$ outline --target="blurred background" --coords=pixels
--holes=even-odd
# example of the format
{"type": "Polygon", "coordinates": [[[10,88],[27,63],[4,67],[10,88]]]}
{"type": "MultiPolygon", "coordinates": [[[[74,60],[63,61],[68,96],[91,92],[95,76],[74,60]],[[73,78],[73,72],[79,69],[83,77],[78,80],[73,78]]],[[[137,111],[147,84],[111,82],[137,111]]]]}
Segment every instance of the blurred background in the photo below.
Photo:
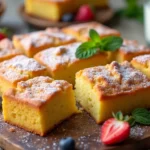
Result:
{"type": "MultiPolygon", "coordinates": [[[[114,16],[114,17],[106,24],[111,27],[119,30],[122,34],[124,38],[130,39],[134,39],[139,41],[140,43],[145,44],[146,42],[144,34],[144,24],[141,20],[143,19],[139,18],[141,19],[138,18],[139,16],[137,18],[133,16],[133,19],[132,16],[128,18],[123,16],[122,13],[123,8],[127,6],[127,1],[136,1],[134,0],[110,0],[109,2],[109,6],[115,11],[117,11],[117,15],[114,16]]],[[[9,28],[16,34],[28,32],[34,30],[38,30],[35,28],[30,26],[26,23],[23,20],[20,15],[18,10],[20,6],[24,1],[22,0],[5,0],[6,4],[6,10],[3,15],[1,19],[0,26],[3,27],[7,27],[9,28]]],[[[137,10],[131,8],[131,13],[135,12],[135,14],[137,10]]],[[[144,3],[144,1],[140,1],[140,3],[144,3]]]]}

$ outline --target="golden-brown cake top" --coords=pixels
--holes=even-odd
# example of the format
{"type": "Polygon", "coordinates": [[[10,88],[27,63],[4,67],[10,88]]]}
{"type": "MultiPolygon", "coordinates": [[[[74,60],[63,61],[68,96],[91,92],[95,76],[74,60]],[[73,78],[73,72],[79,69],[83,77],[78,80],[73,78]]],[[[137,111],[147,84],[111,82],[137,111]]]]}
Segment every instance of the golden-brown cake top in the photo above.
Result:
{"type": "Polygon", "coordinates": [[[94,29],[98,32],[100,36],[114,35],[118,35],[119,37],[120,33],[120,32],[114,29],[112,29],[99,23],[95,22],[88,22],[90,23],[85,23],[77,24],[66,27],[61,30],[65,30],[63,31],[68,30],[72,31],[71,30],[75,32],[77,32],[87,38],[89,37],[89,31],[90,29],[94,29]]]}
{"type": "Polygon", "coordinates": [[[150,54],[148,54],[139,56],[133,58],[132,61],[136,62],[137,63],[145,66],[146,67],[150,66],[150,54]]]}
{"type": "Polygon", "coordinates": [[[41,65],[33,59],[31,58],[29,58],[23,55],[18,55],[20,56],[17,56],[11,59],[4,61],[1,63],[0,64],[0,76],[6,80],[12,83],[15,83],[21,80],[24,80],[29,79],[33,72],[34,73],[41,71],[43,71],[43,73],[46,69],[45,67],[41,65]]]}
{"type": "Polygon", "coordinates": [[[43,63],[51,68],[51,70],[53,70],[57,69],[62,66],[68,66],[73,63],[77,61],[80,61],[78,60],[80,59],[76,58],[75,54],[77,47],[82,43],[77,42],[75,43],[74,43],[62,46],[51,48],[48,49],[38,53],[38,54],[35,55],[35,58],[38,60],[42,61],[43,63]]]}
{"type": "Polygon", "coordinates": [[[13,49],[14,47],[12,41],[7,38],[6,38],[0,41],[0,49],[13,49]]]}
{"type": "Polygon", "coordinates": [[[39,47],[51,44],[54,44],[55,45],[60,43],[61,45],[61,42],[68,42],[76,39],[73,39],[75,38],[62,32],[59,29],[55,28],[47,28],[46,30],[34,32],[26,34],[20,35],[16,35],[12,38],[15,40],[15,39],[19,40],[24,49],[27,50],[31,48],[32,47],[38,48],[39,47]]]}
{"type": "Polygon", "coordinates": [[[14,47],[12,43],[9,39],[6,38],[0,41],[0,59],[11,56],[22,54],[22,52],[16,49],[14,49],[14,47]]]}
{"type": "Polygon", "coordinates": [[[99,93],[103,96],[113,96],[127,93],[131,93],[137,90],[143,89],[147,87],[150,87],[150,80],[141,72],[135,69],[131,66],[129,62],[126,61],[120,64],[114,61],[114,62],[105,66],[101,66],[85,69],[77,73],[77,77],[81,75],[89,81],[90,81],[94,88],[99,91],[99,93]]]}
{"type": "Polygon", "coordinates": [[[127,54],[130,53],[139,53],[146,52],[150,52],[150,48],[147,47],[138,43],[136,40],[124,40],[123,45],[119,50],[123,53],[127,54]]]}
{"type": "Polygon", "coordinates": [[[73,88],[71,87],[73,86],[66,81],[62,80],[53,80],[52,78],[41,76],[40,77],[36,77],[32,79],[30,79],[26,81],[22,81],[17,84],[17,88],[14,91],[16,92],[12,92],[10,95],[11,97],[11,95],[15,96],[15,100],[16,99],[23,102],[30,104],[34,106],[39,107],[44,103],[45,103],[50,100],[51,100],[52,96],[53,96],[59,92],[64,91],[69,88],[73,88]]]}
{"type": "Polygon", "coordinates": [[[26,71],[34,71],[45,70],[45,67],[41,65],[35,60],[31,58],[29,58],[23,55],[19,55],[19,56],[14,57],[11,59],[5,61],[1,63],[0,64],[0,69],[3,68],[7,69],[11,68],[15,70],[26,71]]]}
{"type": "Polygon", "coordinates": [[[10,85],[14,83],[15,85],[15,83],[20,81],[23,80],[27,80],[29,77],[29,75],[28,75],[24,73],[24,74],[20,71],[13,70],[12,68],[8,69],[2,68],[0,68],[0,77],[1,77],[8,81],[9,82],[11,82],[10,85]]]}

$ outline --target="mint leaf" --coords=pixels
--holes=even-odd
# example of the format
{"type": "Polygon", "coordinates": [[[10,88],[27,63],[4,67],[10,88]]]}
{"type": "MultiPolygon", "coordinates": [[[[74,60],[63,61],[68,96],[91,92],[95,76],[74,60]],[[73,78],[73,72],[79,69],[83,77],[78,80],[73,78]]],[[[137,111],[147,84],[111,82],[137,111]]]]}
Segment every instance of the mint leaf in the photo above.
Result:
{"type": "Polygon", "coordinates": [[[107,51],[111,51],[109,50],[113,51],[116,50],[121,47],[123,43],[123,39],[121,37],[113,36],[108,36],[110,37],[106,37],[101,40],[102,45],[101,50],[107,51]]]}
{"type": "Polygon", "coordinates": [[[94,29],[90,29],[89,34],[90,37],[92,41],[94,41],[96,44],[98,41],[98,44],[101,40],[99,35],[94,29]]]}
{"type": "Polygon", "coordinates": [[[80,45],[77,49],[75,54],[77,58],[82,59],[80,58],[84,59],[82,58],[88,58],[92,56],[98,52],[98,48],[96,47],[95,43],[94,43],[91,41],[87,42],[86,42],[80,45]]]}
{"type": "Polygon", "coordinates": [[[150,125],[150,113],[147,109],[143,108],[139,108],[135,109],[132,113],[132,115],[136,122],[144,125],[150,125]]]}
{"type": "Polygon", "coordinates": [[[116,50],[122,46],[123,40],[121,37],[112,36],[106,37],[102,39],[100,39],[100,37],[98,33],[93,29],[92,28],[89,32],[89,33],[91,40],[91,41],[86,42],[80,45],[77,49],[75,54],[77,58],[84,59],[84,58],[88,58],[92,56],[98,52],[98,51],[101,52],[108,51],[112,51],[116,50]]]}

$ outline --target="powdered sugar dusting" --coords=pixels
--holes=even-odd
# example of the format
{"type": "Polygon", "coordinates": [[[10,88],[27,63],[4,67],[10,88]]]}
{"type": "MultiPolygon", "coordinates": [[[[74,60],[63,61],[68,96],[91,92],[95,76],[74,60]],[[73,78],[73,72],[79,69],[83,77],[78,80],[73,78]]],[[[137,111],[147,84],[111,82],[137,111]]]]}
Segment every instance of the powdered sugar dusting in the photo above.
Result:
{"type": "Polygon", "coordinates": [[[51,48],[41,52],[36,55],[35,58],[40,59],[43,63],[44,64],[49,67],[52,69],[50,70],[54,70],[59,66],[68,66],[70,64],[75,63],[73,62],[80,60],[76,58],[75,54],[77,47],[82,43],[72,43],[74,44],[69,44],[67,45],[54,48],[51,48]]]}
{"type": "Polygon", "coordinates": [[[72,30],[79,33],[83,36],[87,38],[89,37],[89,33],[88,35],[90,29],[94,29],[98,32],[100,36],[116,35],[120,35],[119,31],[118,31],[114,29],[112,29],[101,24],[96,22],[92,22],[88,23],[84,23],[76,25],[72,25],[68,27],[64,28],[64,30],[72,30]]]}
{"type": "Polygon", "coordinates": [[[31,58],[29,58],[23,55],[18,55],[20,56],[17,56],[9,60],[5,61],[0,65],[5,68],[7,67],[8,68],[13,68],[17,70],[28,71],[36,71],[43,70],[46,68],[38,63],[38,62],[31,58]]]}
{"type": "Polygon", "coordinates": [[[32,79],[26,81],[22,81],[18,83],[17,88],[17,90],[15,96],[17,98],[21,100],[19,101],[26,101],[34,105],[38,105],[38,106],[47,101],[50,97],[51,96],[57,92],[63,91],[67,89],[67,88],[71,86],[67,81],[59,80],[54,80],[48,77],[40,76],[41,77],[36,77],[32,79]]]}
{"type": "Polygon", "coordinates": [[[142,88],[146,88],[150,86],[150,82],[148,78],[143,74],[139,71],[135,69],[126,61],[121,64],[121,65],[115,61],[105,66],[102,66],[90,68],[83,70],[83,76],[88,77],[90,81],[95,83],[94,88],[96,88],[100,90],[104,95],[113,95],[135,91],[142,88]]]}
{"type": "Polygon", "coordinates": [[[133,58],[133,62],[134,61],[137,63],[143,64],[144,65],[149,66],[150,62],[150,54],[146,54],[148,55],[144,55],[138,56],[133,58]]]}
{"type": "Polygon", "coordinates": [[[138,53],[136,54],[140,53],[138,54],[143,53],[150,53],[150,48],[147,47],[143,45],[140,45],[137,41],[133,40],[124,40],[123,45],[119,50],[119,51],[123,51],[122,52],[127,54],[128,53],[138,53]]]}
{"type": "Polygon", "coordinates": [[[22,35],[14,36],[14,38],[18,39],[24,48],[25,50],[29,50],[32,47],[38,48],[38,47],[52,44],[55,45],[56,45],[62,42],[62,43],[64,42],[68,42],[74,40],[73,36],[67,35],[59,30],[60,29],[53,28],[55,29],[51,28],[53,29],[48,28],[48,29],[41,31],[34,32],[27,34],[22,35]]]}

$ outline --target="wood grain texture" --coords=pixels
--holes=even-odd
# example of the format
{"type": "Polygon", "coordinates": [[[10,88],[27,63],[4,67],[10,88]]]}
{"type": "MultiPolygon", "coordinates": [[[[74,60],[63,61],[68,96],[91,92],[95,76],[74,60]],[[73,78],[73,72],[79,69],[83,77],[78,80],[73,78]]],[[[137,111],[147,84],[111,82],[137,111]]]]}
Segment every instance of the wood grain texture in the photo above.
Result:
{"type": "Polygon", "coordinates": [[[73,116],[68,120],[67,120],[61,124],[51,132],[45,137],[41,137],[37,135],[27,132],[22,129],[13,126],[3,122],[2,114],[0,114],[0,146],[5,149],[8,150],[23,150],[21,149],[30,150],[56,150],[60,149],[58,144],[60,139],[63,138],[70,136],[74,138],[76,142],[76,144],[77,150],[121,150],[140,150],[144,149],[145,150],[149,148],[150,148],[150,138],[146,138],[150,136],[150,127],[143,126],[136,126],[131,129],[131,131],[130,138],[123,143],[118,145],[119,146],[108,147],[103,145],[100,141],[100,125],[97,125],[91,117],[85,112],[82,113],[74,116],[73,116]]]}

